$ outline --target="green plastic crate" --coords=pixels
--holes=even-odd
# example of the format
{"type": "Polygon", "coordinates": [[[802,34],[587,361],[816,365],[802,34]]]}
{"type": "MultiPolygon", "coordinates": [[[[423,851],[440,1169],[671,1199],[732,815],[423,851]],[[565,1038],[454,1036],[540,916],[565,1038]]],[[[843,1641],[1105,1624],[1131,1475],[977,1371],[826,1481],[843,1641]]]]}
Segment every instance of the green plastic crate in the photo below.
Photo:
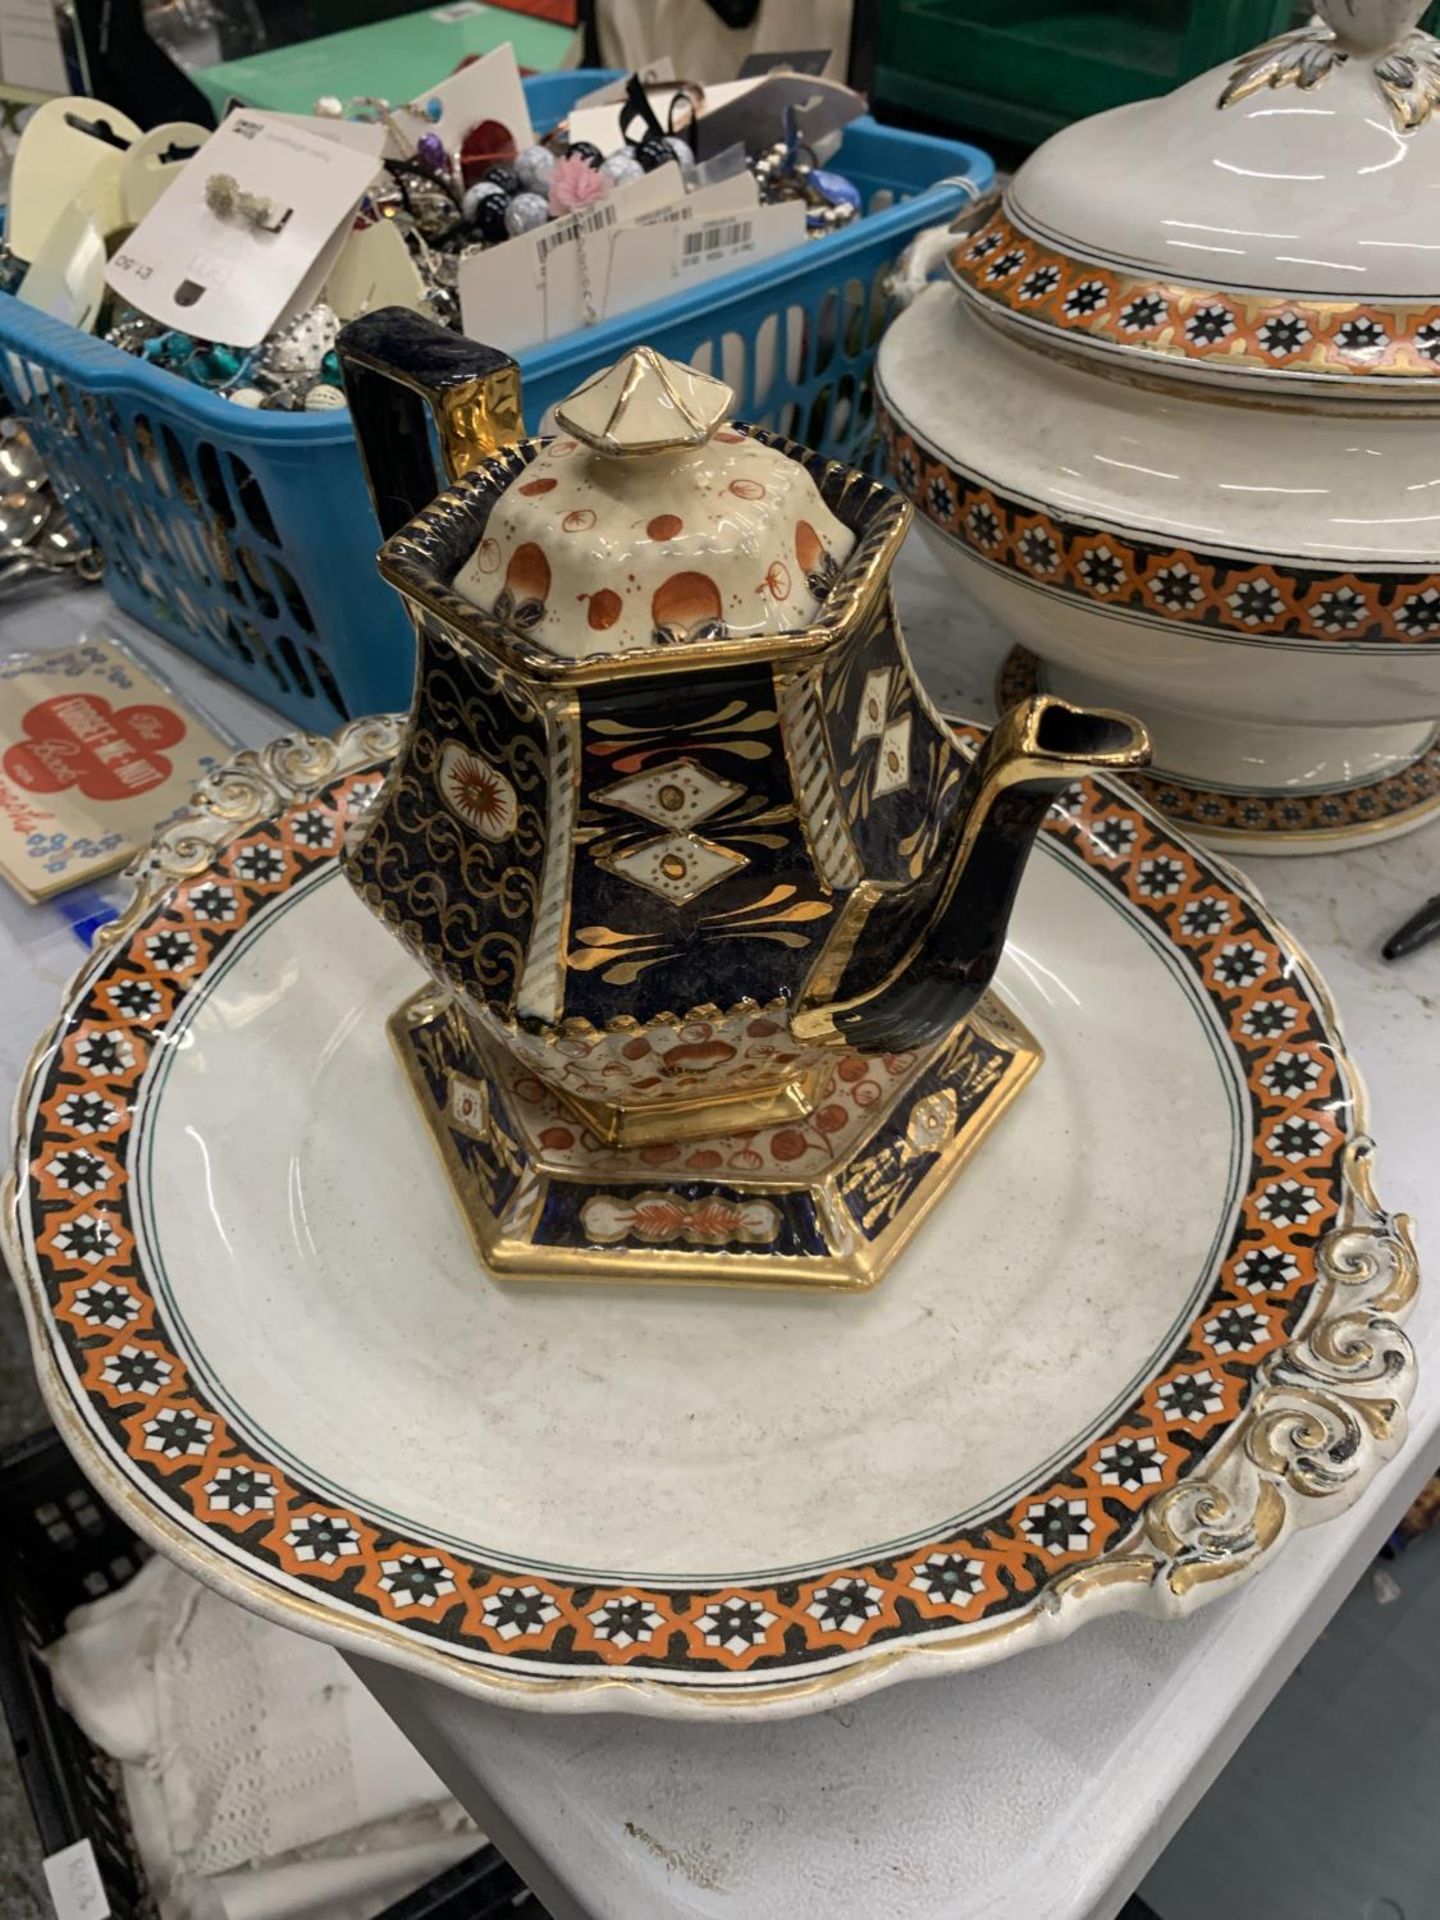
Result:
{"type": "Polygon", "coordinates": [[[1023,147],[1032,147],[1075,119],[1163,92],[1309,18],[1312,8],[1298,0],[888,0],[880,7],[874,99],[887,106],[1023,147]]]}

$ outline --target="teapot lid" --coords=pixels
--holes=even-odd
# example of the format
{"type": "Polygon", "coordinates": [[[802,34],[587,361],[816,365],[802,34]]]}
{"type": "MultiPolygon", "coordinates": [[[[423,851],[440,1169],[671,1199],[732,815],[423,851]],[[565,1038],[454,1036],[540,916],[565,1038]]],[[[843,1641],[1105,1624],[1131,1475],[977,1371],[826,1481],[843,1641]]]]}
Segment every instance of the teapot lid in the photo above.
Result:
{"type": "Polygon", "coordinates": [[[479,545],[454,576],[454,591],[522,632],[531,643],[566,658],[808,629],[855,543],[855,535],[829,510],[807,466],[729,423],[734,394],[725,383],[640,346],[586,382],[555,408],[559,434],[544,444],[493,503],[479,545]]]}
{"type": "Polygon", "coordinates": [[[949,266],[964,291],[1001,318],[1096,348],[1146,357],[1162,371],[1296,380],[1414,382],[1440,374],[1440,236],[1435,211],[1440,175],[1440,43],[1417,27],[1427,0],[1317,0],[1318,18],[1172,93],[1097,115],[1057,133],[1018,172],[999,207],[952,252],[949,266]]]}

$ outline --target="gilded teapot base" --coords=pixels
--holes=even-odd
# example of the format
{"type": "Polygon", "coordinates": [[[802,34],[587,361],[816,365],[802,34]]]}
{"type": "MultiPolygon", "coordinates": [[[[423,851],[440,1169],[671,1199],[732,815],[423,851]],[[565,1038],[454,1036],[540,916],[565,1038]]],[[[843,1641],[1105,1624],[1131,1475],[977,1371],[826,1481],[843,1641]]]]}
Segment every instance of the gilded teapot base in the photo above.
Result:
{"type": "Polygon", "coordinates": [[[403,1003],[390,1018],[389,1031],[482,1262],[497,1277],[529,1280],[750,1285],[865,1291],[881,1279],[918,1225],[1042,1061],[1038,1043],[993,993],[953,1032],[923,1052],[872,1057],[838,1048],[807,1113],[729,1122],[723,1106],[712,1110],[727,1131],[696,1139],[617,1144],[601,1139],[523,1060],[485,1044],[451,1002],[426,989],[403,1003]]]}
{"type": "Polygon", "coordinates": [[[607,1147],[626,1149],[707,1140],[718,1133],[735,1134],[809,1119],[819,1102],[825,1081],[820,1073],[813,1070],[767,1087],[734,1089],[648,1107],[602,1104],[556,1089],[567,1108],[607,1147]]]}

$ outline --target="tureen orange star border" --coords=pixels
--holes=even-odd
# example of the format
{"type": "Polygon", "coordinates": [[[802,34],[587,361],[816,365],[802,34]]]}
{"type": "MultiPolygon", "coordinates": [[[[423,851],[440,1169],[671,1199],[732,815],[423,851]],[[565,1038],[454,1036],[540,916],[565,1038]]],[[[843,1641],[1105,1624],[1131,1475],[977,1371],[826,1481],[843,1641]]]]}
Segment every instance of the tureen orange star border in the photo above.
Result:
{"type": "Polygon", "coordinates": [[[883,388],[877,386],[877,417],[891,473],[900,490],[938,531],[983,561],[1043,591],[1095,605],[1121,617],[1194,627],[1235,641],[1301,643],[1332,649],[1440,645],[1440,573],[1418,570],[1336,572],[1266,561],[1250,555],[1192,549],[1056,515],[1010,495],[981,475],[962,469],[924,442],[887,409],[883,388]]]}
{"type": "Polygon", "coordinates": [[[1440,374],[1440,305],[1430,302],[1324,300],[1286,294],[1248,293],[1133,274],[1067,253],[1027,232],[1003,207],[951,251],[947,265],[965,294],[1043,331],[1078,337],[1131,354],[1275,374],[1426,382],[1440,374]]]}

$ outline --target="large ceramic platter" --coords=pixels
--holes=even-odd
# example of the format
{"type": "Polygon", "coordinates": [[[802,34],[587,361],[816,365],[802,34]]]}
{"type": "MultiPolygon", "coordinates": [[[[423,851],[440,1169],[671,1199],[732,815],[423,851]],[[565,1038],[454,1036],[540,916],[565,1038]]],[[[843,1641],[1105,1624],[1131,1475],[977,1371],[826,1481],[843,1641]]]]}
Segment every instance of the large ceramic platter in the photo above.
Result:
{"type": "Polygon", "coordinates": [[[1119,1606],[1176,1614],[1241,1582],[1290,1531],[1346,1506],[1401,1443],[1414,1373],[1401,1319],[1417,1284],[1407,1238],[1372,1200],[1359,1085],[1320,983],[1233,871],[1176,836],[1119,787],[1077,787],[1051,818],[1025,880],[998,987],[1047,1052],[1042,1066],[881,1287],[868,1294],[503,1285],[480,1269],[385,1034],[386,1015],[420,983],[414,963],[350,892],[334,860],[344,825],[374,797],[399,732],[384,720],[242,758],[153,849],[130,911],[101,938],[25,1083],[8,1229],[51,1409],[88,1472],[139,1529],[227,1593],[275,1619],[514,1705],[733,1715],[805,1711],[907,1676],[994,1661],[1119,1606]]]}

